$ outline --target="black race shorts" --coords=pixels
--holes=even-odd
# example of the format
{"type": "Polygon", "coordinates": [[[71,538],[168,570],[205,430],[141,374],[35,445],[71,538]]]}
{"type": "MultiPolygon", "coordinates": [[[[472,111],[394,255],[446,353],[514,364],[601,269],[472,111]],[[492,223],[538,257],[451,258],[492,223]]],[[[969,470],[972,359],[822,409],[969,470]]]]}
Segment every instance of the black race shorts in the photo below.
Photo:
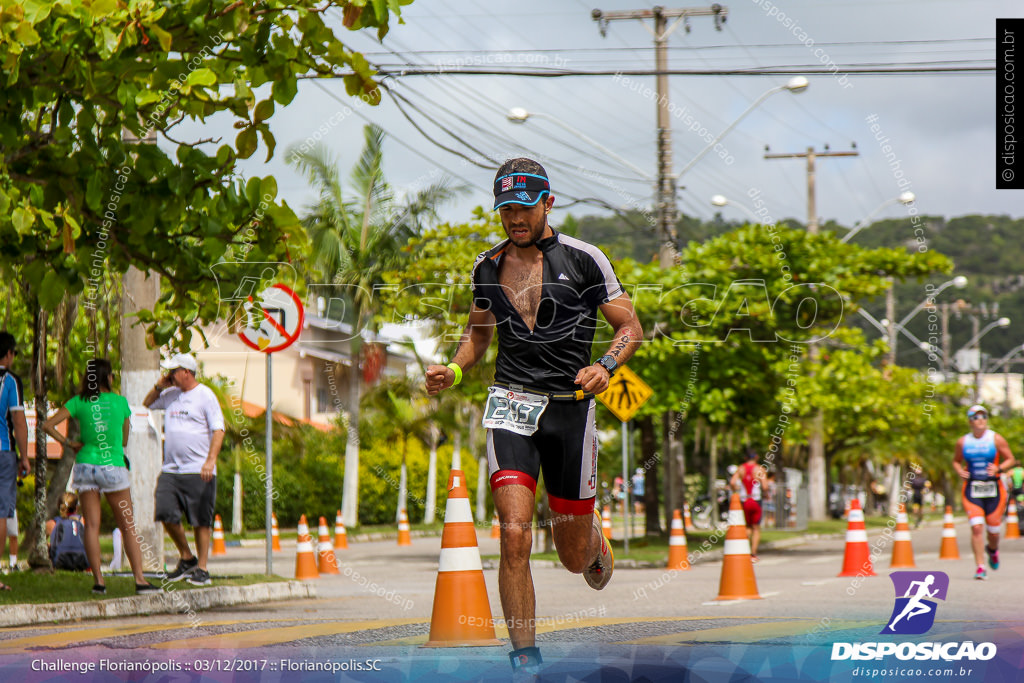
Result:
{"type": "Polygon", "coordinates": [[[162,472],[158,478],[155,496],[155,521],[179,525],[183,516],[192,527],[213,527],[216,493],[216,475],[208,482],[203,481],[200,474],[182,474],[162,472]]]}
{"type": "Polygon", "coordinates": [[[528,437],[502,429],[487,429],[487,450],[491,490],[510,484],[523,484],[535,492],[539,476],[542,471],[551,509],[556,513],[576,515],[590,514],[593,510],[597,487],[597,469],[598,447],[595,419],[595,401],[591,399],[582,401],[564,400],[551,400],[540,419],[537,431],[528,437]]]}

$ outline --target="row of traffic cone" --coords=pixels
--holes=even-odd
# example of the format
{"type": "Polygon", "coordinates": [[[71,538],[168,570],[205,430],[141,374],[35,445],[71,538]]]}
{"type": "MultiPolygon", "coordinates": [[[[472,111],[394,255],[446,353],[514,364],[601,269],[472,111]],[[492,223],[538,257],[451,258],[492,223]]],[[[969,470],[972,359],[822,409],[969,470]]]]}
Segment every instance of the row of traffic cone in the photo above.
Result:
{"type": "MultiPolygon", "coordinates": [[[[858,500],[853,498],[848,515],[848,526],[843,566],[840,576],[875,576],[869,551],[863,513],[858,500]]],[[[890,569],[907,569],[916,568],[907,516],[904,504],[900,504],[897,516],[897,522],[893,538],[893,548],[890,569]]],[[[952,507],[947,505],[944,512],[943,527],[938,559],[947,560],[956,560],[960,558],[953,518],[952,507]]],[[[1016,505],[1011,501],[1007,515],[1006,539],[1020,538],[1016,505]]]]}

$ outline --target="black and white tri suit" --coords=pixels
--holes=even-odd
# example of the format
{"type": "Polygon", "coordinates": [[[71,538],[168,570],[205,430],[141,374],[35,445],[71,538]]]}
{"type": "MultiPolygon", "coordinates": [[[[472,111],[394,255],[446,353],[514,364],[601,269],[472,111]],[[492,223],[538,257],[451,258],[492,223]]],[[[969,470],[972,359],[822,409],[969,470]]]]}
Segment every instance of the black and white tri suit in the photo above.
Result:
{"type": "MultiPolygon", "coordinates": [[[[498,336],[498,348],[494,385],[533,393],[583,396],[574,380],[580,369],[591,364],[591,349],[598,322],[597,307],[624,294],[609,260],[599,248],[554,230],[554,234],[535,243],[543,254],[541,294],[534,330],[529,329],[499,282],[499,270],[509,239],[479,256],[472,270],[473,304],[494,314],[498,336]]],[[[523,484],[535,491],[539,473],[543,473],[552,511],[563,514],[589,514],[593,509],[597,486],[597,439],[594,416],[595,400],[568,400],[550,400],[539,421],[537,431],[528,437],[503,429],[487,429],[487,447],[491,490],[510,484],[523,484]]]]}

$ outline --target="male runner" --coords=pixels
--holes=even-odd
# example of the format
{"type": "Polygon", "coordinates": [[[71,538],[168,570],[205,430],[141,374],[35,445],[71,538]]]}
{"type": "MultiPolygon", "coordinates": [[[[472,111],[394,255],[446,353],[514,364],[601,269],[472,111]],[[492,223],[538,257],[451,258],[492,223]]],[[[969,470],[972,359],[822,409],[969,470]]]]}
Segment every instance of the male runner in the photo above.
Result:
{"type": "Polygon", "coordinates": [[[761,505],[762,491],[765,479],[765,470],[756,461],[758,455],[753,449],[747,452],[747,461],[740,466],[733,474],[730,480],[730,489],[740,492],[746,525],[750,539],[752,561],[757,563],[757,553],[760,537],[760,524],[762,516],[762,509],[761,505]]]}
{"type": "Polygon", "coordinates": [[[982,405],[973,405],[967,412],[972,432],[961,437],[956,444],[953,467],[957,474],[965,480],[962,488],[963,504],[968,515],[972,534],[971,542],[977,567],[975,578],[982,581],[988,577],[983,562],[982,547],[988,555],[988,564],[994,570],[999,568],[999,556],[998,549],[1000,525],[1007,501],[1007,492],[1001,481],[1001,474],[1013,468],[1015,461],[1005,438],[988,428],[988,412],[982,405]],[[987,524],[987,545],[983,539],[982,524],[987,524]]]}
{"type": "Polygon", "coordinates": [[[508,239],[478,257],[471,273],[474,299],[460,345],[452,363],[427,367],[425,385],[430,396],[459,383],[463,372],[484,357],[496,327],[499,341],[494,382],[484,411],[490,482],[501,525],[499,576],[499,593],[514,652],[509,655],[514,669],[532,670],[543,661],[535,644],[535,595],[529,563],[532,537],[531,527],[537,478],[542,471],[553,517],[553,536],[561,563],[572,573],[582,573],[590,586],[600,591],[611,578],[614,557],[601,532],[601,520],[596,510],[597,450],[593,395],[605,391],[615,370],[632,356],[643,332],[628,295],[624,292],[607,257],[598,248],[553,230],[546,220],[553,204],[547,173],[537,161],[520,158],[504,162],[494,180],[495,205],[508,239]],[[592,364],[591,351],[599,308],[614,332],[607,353],[592,364]]]}

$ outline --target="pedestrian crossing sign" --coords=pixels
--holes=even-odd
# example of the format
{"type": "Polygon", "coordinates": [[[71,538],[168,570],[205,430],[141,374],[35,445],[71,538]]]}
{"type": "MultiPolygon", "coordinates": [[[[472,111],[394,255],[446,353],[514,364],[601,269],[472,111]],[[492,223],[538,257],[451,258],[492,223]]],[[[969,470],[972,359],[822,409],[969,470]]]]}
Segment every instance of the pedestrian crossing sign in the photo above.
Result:
{"type": "Polygon", "coordinates": [[[596,397],[621,421],[628,422],[640,408],[653,394],[653,390],[631,370],[626,365],[618,369],[616,373],[611,379],[608,388],[596,397]]]}

